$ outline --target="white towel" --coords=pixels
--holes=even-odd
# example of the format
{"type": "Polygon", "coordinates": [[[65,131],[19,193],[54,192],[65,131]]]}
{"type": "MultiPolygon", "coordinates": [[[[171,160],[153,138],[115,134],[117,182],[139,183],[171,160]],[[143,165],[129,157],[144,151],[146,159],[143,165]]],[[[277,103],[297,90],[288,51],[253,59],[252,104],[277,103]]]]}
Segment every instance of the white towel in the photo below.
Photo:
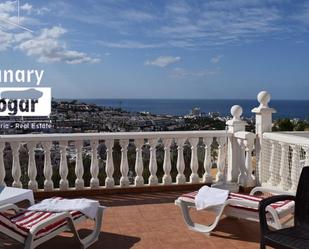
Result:
{"type": "Polygon", "coordinates": [[[197,210],[200,210],[205,209],[209,207],[221,205],[227,200],[229,193],[229,191],[216,188],[212,188],[207,186],[203,186],[198,192],[196,196],[195,197],[195,205],[197,210]]]}
{"type": "Polygon", "coordinates": [[[50,199],[46,199],[39,203],[32,206],[28,208],[28,210],[35,211],[59,212],[79,211],[88,217],[94,219],[96,216],[99,206],[99,202],[97,201],[81,198],[83,199],[62,199],[52,198],[50,199]]]}

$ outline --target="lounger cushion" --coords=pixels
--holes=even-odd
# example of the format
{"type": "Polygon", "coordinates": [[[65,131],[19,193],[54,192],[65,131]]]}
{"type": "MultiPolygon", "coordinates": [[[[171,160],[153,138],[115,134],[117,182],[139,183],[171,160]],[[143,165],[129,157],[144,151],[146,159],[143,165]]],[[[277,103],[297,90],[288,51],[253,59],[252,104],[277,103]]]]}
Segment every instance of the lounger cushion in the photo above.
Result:
{"type": "MultiPolygon", "coordinates": [[[[279,215],[279,217],[283,215],[294,206],[294,202],[293,201],[285,200],[287,201],[282,201],[271,204],[272,207],[276,210],[279,215]]],[[[237,193],[236,193],[230,193],[228,197],[228,199],[242,200],[248,200],[259,203],[264,197],[237,193]]],[[[199,191],[183,194],[181,197],[179,197],[180,200],[192,203],[195,203],[194,199],[198,192],[199,191]]],[[[247,211],[256,212],[258,212],[258,208],[255,208],[242,205],[229,205],[234,208],[243,209],[247,211]]]]}
{"type": "MultiPolygon", "coordinates": [[[[14,232],[20,235],[25,237],[28,235],[29,231],[33,226],[38,224],[42,222],[47,219],[57,215],[57,213],[47,212],[33,211],[29,211],[25,211],[20,213],[14,216],[10,217],[6,216],[4,213],[0,213],[0,228],[1,225],[14,232]]],[[[62,219],[52,224],[47,226],[39,231],[36,235],[35,239],[42,237],[63,226],[67,224],[67,219],[62,219]]],[[[74,220],[84,215],[77,211],[72,211],[71,214],[74,220]]]]}

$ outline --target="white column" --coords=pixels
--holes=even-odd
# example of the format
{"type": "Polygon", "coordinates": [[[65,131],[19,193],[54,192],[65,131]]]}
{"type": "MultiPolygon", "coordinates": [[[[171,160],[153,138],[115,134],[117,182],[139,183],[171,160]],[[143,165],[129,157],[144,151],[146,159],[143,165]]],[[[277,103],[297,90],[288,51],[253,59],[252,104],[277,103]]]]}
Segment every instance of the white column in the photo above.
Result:
{"type": "Polygon", "coordinates": [[[158,179],[156,174],[157,172],[157,168],[156,151],[157,139],[151,139],[149,140],[150,150],[149,169],[150,174],[149,179],[149,185],[157,185],[158,183],[158,179]]]}
{"type": "Polygon", "coordinates": [[[291,176],[289,168],[289,145],[286,143],[282,143],[284,142],[280,143],[281,147],[281,151],[280,168],[280,181],[279,185],[285,190],[289,190],[291,186],[289,184],[289,179],[291,176]]]}
{"type": "Polygon", "coordinates": [[[113,175],[114,171],[113,156],[113,152],[114,140],[107,140],[105,141],[106,149],[106,165],[105,169],[107,177],[106,175],[106,177],[105,184],[106,188],[113,188],[115,184],[114,181],[113,175]]]}
{"type": "Polygon", "coordinates": [[[272,108],[270,108],[268,104],[271,98],[270,94],[266,91],[262,91],[258,94],[257,99],[260,105],[252,110],[253,114],[254,112],[256,116],[256,133],[258,137],[256,140],[256,147],[255,145],[257,158],[258,159],[256,167],[256,178],[257,184],[261,184],[262,180],[261,178],[264,174],[264,169],[268,167],[265,163],[264,160],[262,150],[263,150],[262,145],[263,147],[263,133],[266,132],[271,132],[272,130],[272,114],[276,112],[276,110],[272,108]]]}
{"type": "Polygon", "coordinates": [[[292,184],[291,189],[292,191],[296,191],[297,189],[299,178],[301,170],[300,163],[300,153],[301,147],[298,145],[293,145],[292,148],[293,149],[292,156],[291,176],[291,180],[292,184]]]}
{"type": "Polygon", "coordinates": [[[305,151],[305,166],[309,166],[309,147],[307,146],[303,148],[305,151]]]}
{"type": "Polygon", "coordinates": [[[186,139],[182,138],[178,139],[177,140],[177,149],[178,153],[177,160],[177,164],[176,166],[178,173],[176,177],[176,184],[185,184],[186,182],[186,178],[184,174],[184,170],[185,166],[183,154],[183,147],[186,139]]]}
{"type": "Polygon", "coordinates": [[[135,169],[136,174],[135,181],[135,186],[142,186],[144,185],[143,170],[144,169],[142,155],[142,148],[144,144],[144,139],[137,139],[136,141],[135,139],[136,152],[135,169]]]}
{"type": "Polygon", "coordinates": [[[246,184],[247,177],[246,174],[246,167],[245,163],[246,159],[245,150],[244,139],[237,139],[239,146],[241,154],[240,155],[239,168],[240,173],[239,174],[238,178],[238,182],[240,186],[244,186],[245,188],[246,184]]]}
{"type": "Polygon", "coordinates": [[[20,166],[19,155],[20,143],[18,142],[12,142],[10,143],[12,150],[12,176],[14,181],[13,182],[12,186],[17,188],[21,188],[22,186],[22,184],[20,180],[21,174],[21,170],[20,166]]]}
{"type": "MultiPolygon", "coordinates": [[[[237,184],[239,178],[240,168],[241,165],[244,165],[243,156],[243,151],[240,146],[240,145],[235,137],[236,136],[229,136],[228,141],[227,155],[228,163],[227,170],[227,174],[226,178],[228,182],[237,184]]],[[[234,134],[241,131],[245,131],[245,127],[248,123],[244,121],[241,118],[243,111],[242,107],[238,105],[234,105],[233,107],[232,105],[230,112],[233,118],[227,121],[226,124],[228,126],[228,130],[227,135],[230,134],[234,134]]]]}
{"type": "Polygon", "coordinates": [[[172,139],[165,139],[163,140],[164,150],[164,154],[163,171],[164,169],[163,184],[166,185],[171,185],[172,183],[172,179],[170,174],[171,170],[171,163],[170,148],[172,141],[172,139]]]}
{"type": "Polygon", "coordinates": [[[199,138],[190,138],[189,140],[191,147],[191,158],[190,167],[192,172],[190,176],[190,183],[197,183],[199,182],[198,169],[197,149],[198,141],[199,143],[199,138]]]}
{"type": "Polygon", "coordinates": [[[42,143],[44,150],[44,169],[43,171],[45,179],[44,184],[44,191],[53,191],[54,185],[52,179],[52,173],[53,175],[51,160],[51,154],[50,150],[52,145],[52,142],[44,142],[42,143]]]}
{"type": "Polygon", "coordinates": [[[3,156],[3,152],[5,145],[5,143],[1,142],[0,145],[0,186],[6,186],[5,179],[6,174],[4,162],[3,156]]]}
{"type": "Polygon", "coordinates": [[[216,177],[216,181],[219,182],[224,182],[225,180],[225,163],[224,152],[225,138],[223,137],[219,137],[221,138],[217,138],[218,145],[218,154],[217,167],[218,171],[216,177]]]}
{"type": "Polygon", "coordinates": [[[29,177],[28,188],[34,191],[37,191],[38,187],[38,184],[36,180],[37,172],[36,164],[35,159],[35,151],[36,143],[32,142],[27,143],[28,147],[29,158],[28,165],[28,175],[29,177]]]}
{"type": "Polygon", "coordinates": [[[203,176],[203,182],[207,184],[210,183],[212,183],[212,179],[211,170],[212,166],[211,157],[211,145],[213,141],[213,138],[206,137],[204,138],[203,138],[205,146],[205,151],[204,164],[204,168],[205,172],[203,176]]]}
{"type": "Polygon", "coordinates": [[[128,187],[129,185],[128,173],[129,169],[128,166],[127,153],[127,149],[129,141],[127,140],[120,140],[121,150],[121,159],[120,170],[122,177],[121,175],[120,182],[120,186],[123,187],[128,187]]]}
{"type": "Polygon", "coordinates": [[[82,190],[84,187],[84,182],[83,178],[84,170],[82,153],[83,141],[77,141],[75,142],[76,146],[77,153],[76,157],[75,174],[76,175],[75,186],[76,190],[82,190]]]}
{"type": "Polygon", "coordinates": [[[91,189],[95,189],[99,188],[99,181],[98,176],[99,172],[98,157],[97,148],[98,150],[98,144],[99,144],[97,140],[92,140],[91,143],[91,148],[92,152],[91,161],[90,171],[91,175],[90,185],[91,189]]]}
{"type": "Polygon", "coordinates": [[[60,141],[59,144],[61,156],[60,161],[59,174],[61,178],[59,185],[61,191],[63,191],[68,190],[69,186],[69,183],[67,179],[68,172],[67,157],[67,150],[66,152],[67,145],[67,141],[60,141]]]}
{"type": "Polygon", "coordinates": [[[247,180],[246,178],[246,187],[254,187],[255,185],[255,179],[253,175],[252,174],[252,154],[253,148],[254,138],[250,139],[246,139],[244,142],[246,154],[246,158],[245,161],[247,180]]]}

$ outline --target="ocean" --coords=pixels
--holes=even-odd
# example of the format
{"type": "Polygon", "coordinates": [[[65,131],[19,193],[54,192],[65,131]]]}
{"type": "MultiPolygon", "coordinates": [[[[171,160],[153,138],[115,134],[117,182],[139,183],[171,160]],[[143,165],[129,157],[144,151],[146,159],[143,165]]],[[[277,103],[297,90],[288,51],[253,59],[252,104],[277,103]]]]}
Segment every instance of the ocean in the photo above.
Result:
{"type": "MultiPolygon", "coordinates": [[[[188,114],[192,108],[199,107],[201,111],[206,113],[213,112],[218,112],[223,116],[230,115],[230,108],[236,104],[242,106],[243,110],[243,116],[249,118],[255,115],[251,111],[253,108],[258,106],[257,100],[233,100],[229,99],[225,100],[221,99],[216,100],[194,99],[80,99],[79,101],[108,107],[121,108],[124,110],[131,112],[148,112],[153,114],[176,115],[182,116],[188,114]]],[[[271,100],[269,106],[276,109],[277,113],[273,115],[274,119],[283,118],[290,118],[309,119],[309,100],[271,100]]]]}

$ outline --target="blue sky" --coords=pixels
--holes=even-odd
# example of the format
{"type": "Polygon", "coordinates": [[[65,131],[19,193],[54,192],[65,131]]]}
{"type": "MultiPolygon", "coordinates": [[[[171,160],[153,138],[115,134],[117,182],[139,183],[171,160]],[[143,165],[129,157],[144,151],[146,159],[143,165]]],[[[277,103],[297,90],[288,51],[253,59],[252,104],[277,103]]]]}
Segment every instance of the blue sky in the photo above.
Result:
{"type": "Polygon", "coordinates": [[[51,86],[54,97],[61,98],[197,98],[201,99],[218,98],[236,98],[253,99],[260,90],[268,90],[275,99],[309,99],[309,1],[293,0],[206,0],[202,1],[142,0],[82,0],[52,0],[20,0],[20,25],[34,32],[30,32],[11,23],[17,23],[17,1],[0,0],[0,61],[1,69],[44,69],[45,73],[42,86],[51,86]]]}

